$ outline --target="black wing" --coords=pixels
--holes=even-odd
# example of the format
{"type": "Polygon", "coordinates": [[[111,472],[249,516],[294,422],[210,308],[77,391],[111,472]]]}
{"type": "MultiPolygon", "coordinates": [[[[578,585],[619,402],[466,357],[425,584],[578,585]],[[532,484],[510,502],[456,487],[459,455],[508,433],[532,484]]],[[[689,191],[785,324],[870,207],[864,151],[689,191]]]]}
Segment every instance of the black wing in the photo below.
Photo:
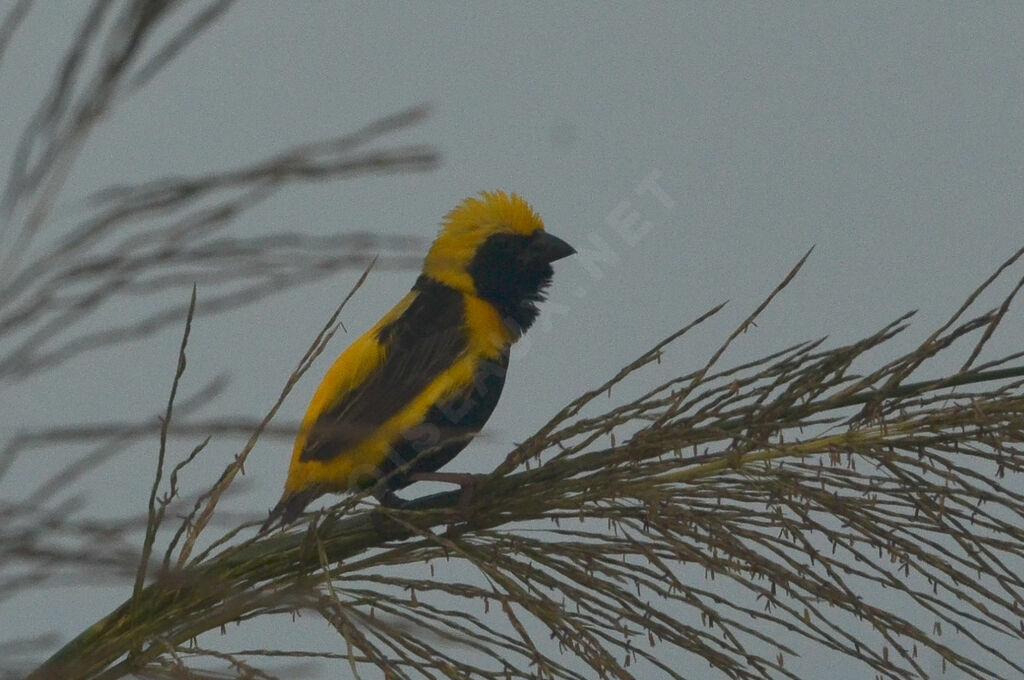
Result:
{"type": "Polygon", "coordinates": [[[326,461],[336,458],[360,443],[406,406],[466,351],[467,341],[464,329],[464,306],[462,294],[450,288],[421,277],[414,289],[418,291],[416,298],[399,318],[379,330],[378,341],[388,349],[386,358],[378,370],[334,407],[325,411],[312,427],[300,459],[304,461],[326,461]]]}

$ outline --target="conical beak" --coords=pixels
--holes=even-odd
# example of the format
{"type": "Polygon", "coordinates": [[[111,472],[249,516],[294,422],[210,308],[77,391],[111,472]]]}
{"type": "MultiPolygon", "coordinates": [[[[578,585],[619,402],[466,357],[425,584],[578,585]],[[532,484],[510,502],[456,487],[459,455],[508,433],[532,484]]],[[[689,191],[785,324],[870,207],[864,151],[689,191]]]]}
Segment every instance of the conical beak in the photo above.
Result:
{"type": "Polygon", "coordinates": [[[550,263],[576,253],[577,251],[565,241],[544,231],[539,231],[535,233],[529,246],[529,251],[532,257],[544,262],[550,263]]]}

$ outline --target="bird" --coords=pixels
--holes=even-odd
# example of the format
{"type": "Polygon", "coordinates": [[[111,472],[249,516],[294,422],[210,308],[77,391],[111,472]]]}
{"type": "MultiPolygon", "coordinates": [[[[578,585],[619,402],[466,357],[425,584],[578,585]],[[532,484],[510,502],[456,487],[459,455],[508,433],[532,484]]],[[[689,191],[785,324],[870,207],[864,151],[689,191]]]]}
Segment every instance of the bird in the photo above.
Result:
{"type": "Polygon", "coordinates": [[[262,527],[291,524],[303,513],[308,504],[324,494],[353,492],[371,488],[381,505],[401,505],[395,492],[418,480],[443,478],[437,471],[465,448],[491,416],[505,384],[511,346],[533,325],[553,279],[553,263],[577,252],[567,242],[547,232],[534,208],[516,193],[485,191],[465,199],[445,216],[412,289],[368,331],[348,347],[330,367],[311,400],[297,434],[283,494],[262,527]]]}

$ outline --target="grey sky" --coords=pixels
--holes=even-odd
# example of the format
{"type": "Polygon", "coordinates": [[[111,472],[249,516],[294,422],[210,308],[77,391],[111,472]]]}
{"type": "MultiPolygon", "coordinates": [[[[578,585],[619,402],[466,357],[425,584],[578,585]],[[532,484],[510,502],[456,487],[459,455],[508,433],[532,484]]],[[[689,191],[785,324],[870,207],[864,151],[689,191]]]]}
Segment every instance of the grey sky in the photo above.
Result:
{"type": "MultiPolygon", "coordinates": [[[[234,225],[236,233],[382,231],[432,238],[440,218],[461,199],[482,189],[515,190],[534,205],[551,231],[578,247],[584,257],[559,263],[545,323],[530,333],[529,350],[519,352],[486,438],[456,459],[458,468],[485,471],[560,406],[711,306],[729,298],[727,313],[669,355],[672,366],[694,369],[812,245],[817,248],[797,280],[735,347],[731,363],[828,333],[838,342],[862,337],[910,309],[922,309],[908,341],[919,340],[1024,241],[1024,68],[1024,11],[1012,4],[771,3],[558,4],[292,3],[250,0],[239,5],[100,129],[77,164],[66,195],[71,200],[109,184],[236,166],[296,143],[347,132],[384,114],[428,101],[433,111],[427,122],[394,138],[398,141],[433,144],[444,158],[433,173],[370,177],[287,190],[234,225]],[[604,248],[614,259],[587,266],[587,252],[604,248]],[[642,224],[624,237],[620,226],[634,210],[642,224]],[[637,191],[645,180],[660,190],[637,191]]],[[[195,326],[189,368],[193,389],[207,376],[228,372],[231,387],[207,414],[262,416],[317,330],[357,276],[352,272],[195,326]]],[[[56,411],[66,423],[155,415],[163,408],[179,336],[177,327],[131,351],[104,351],[0,393],[5,429],[47,424],[56,411]]],[[[39,3],[0,66],[0,158],[6,171],[12,146],[78,20],[75,3],[39,3]]],[[[19,631],[75,633],[123,599],[125,589],[68,587],[5,604],[32,617],[0,615],[0,640],[16,619],[19,631]]],[[[375,272],[342,317],[351,337],[339,336],[286,404],[281,419],[295,422],[332,357],[377,319],[413,282],[412,272],[375,272]]],[[[290,452],[270,439],[257,449],[245,471],[249,491],[228,506],[233,512],[261,514],[277,500],[290,452]]],[[[95,479],[95,512],[145,507],[153,450],[141,447],[111,479],[95,479]]],[[[1024,329],[1019,316],[1006,322],[991,351],[1010,351],[1024,329]]],[[[19,469],[20,487],[0,486],[0,494],[14,499],[53,463],[19,469]]],[[[205,470],[216,475],[238,446],[229,441],[213,444],[205,470]]],[[[831,666],[833,680],[858,677],[843,661],[831,666]]]]}

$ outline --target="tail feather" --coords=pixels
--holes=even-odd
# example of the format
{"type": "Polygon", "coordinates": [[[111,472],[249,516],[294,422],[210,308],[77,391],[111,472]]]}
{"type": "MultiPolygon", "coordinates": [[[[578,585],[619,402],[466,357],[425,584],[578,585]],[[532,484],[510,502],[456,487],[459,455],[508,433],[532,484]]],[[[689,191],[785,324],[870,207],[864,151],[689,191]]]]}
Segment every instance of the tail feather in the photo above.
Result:
{"type": "Polygon", "coordinates": [[[311,487],[294,493],[286,492],[277,504],[270,512],[268,517],[260,527],[260,534],[275,527],[284,527],[295,521],[303,512],[309,503],[322,494],[321,490],[315,487],[311,487]]]}

